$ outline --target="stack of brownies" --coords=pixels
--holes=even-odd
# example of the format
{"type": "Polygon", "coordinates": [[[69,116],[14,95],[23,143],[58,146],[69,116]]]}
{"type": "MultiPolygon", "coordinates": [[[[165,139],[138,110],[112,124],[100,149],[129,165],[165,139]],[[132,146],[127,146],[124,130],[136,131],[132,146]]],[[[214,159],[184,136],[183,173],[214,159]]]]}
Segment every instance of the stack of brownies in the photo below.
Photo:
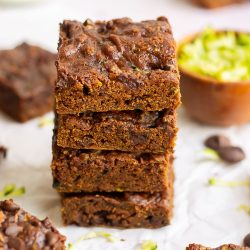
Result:
{"type": "Polygon", "coordinates": [[[170,25],[165,17],[161,17],[156,20],[136,23],[127,18],[113,20],[106,22],[93,22],[88,19],[83,23],[75,21],[64,21],[60,28],[60,35],[57,65],[58,76],[55,93],[56,97],[56,114],[53,144],[53,155],[52,170],[54,181],[54,187],[62,196],[62,216],[65,224],[74,224],[85,226],[146,227],[150,228],[159,227],[169,224],[172,215],[173,199],[173,170],[172,166],[173,154],[177,130],[176,125],[176,109],[180,102],[179,77],[176,61],[176,49],[170,25]]]}

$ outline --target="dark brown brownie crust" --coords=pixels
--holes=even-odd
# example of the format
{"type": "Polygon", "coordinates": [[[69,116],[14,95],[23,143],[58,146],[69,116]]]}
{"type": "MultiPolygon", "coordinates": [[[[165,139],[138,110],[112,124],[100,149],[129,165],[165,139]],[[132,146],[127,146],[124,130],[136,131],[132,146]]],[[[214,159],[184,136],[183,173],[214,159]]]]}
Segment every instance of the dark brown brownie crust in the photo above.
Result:
{"type": "Polygon", "coordinates": [[[146,112],[148,111],[116,111],[98,113],[88,112],[78,115],[57,115],[57,127],[58,131],[57,136],[57,144],[62,147],[66,147],[78,149],[118,150],[133,152],[150,152],[157,153],[164,152],[167,150],[172,151],[175,145],[175,141],[177,132],[176,123],[176,117],[175,113],[165,110],[160,112],[156,111],[146,112]]]}
{"type": "Polygon", "coordinates": [[[163,192],[168,186],[172,171],[172,159],[169,153],[161,154],[139,153],[131,153],[116,151],[79,150],[74,150],[66,148],[60,148],[54,144],[53,151],[53,159],[51,167],[54,180],[54,187],[60,192],[66,193],[73,192],[122,192],[126,191],[135,192],[163,192]]]}
{"type": "Polygon", "coordinates": [[[186,246],[186,250],[250,250],[250,248],[248,247],[243,247],[232,244],[223,245],[219,247],[215,248],[205,247],[201,245],[195,244],[190,244],[187,248],[186,246]]]}
{"type": "Polygon", "coordinates": [[[0,201],[0,249],[23,250],[31,249],[42,250],[66,250],[65,243],[66,238],[60,234],[52,224],[48,218],[41,221],[39,220],[22,209],[10,199],[5,201],[0,201]]]}
{"type": "Polygon", "coordinates": [[[151,111],[156,110],[160,110],[168,108],[174,109],[180,104],[179,75],[176,60],[176,47],[168,20],[164,17],[161,17],[156,20],[146,21],[138,23],[133,22],[128,18],[117,19],[106,22],[99,21],[95,23],[87,19],[84,23],[73,21],[65,21],[61,24],[57,63],[58,79],[56,86],[56,103],[57,113],[62,114],[76,114],[88,111],[99,112],[118,110],[131,110],[138,109],[151,111]]]}
{"type": "Polygon", "coordinates": [[[202,6],[203,7],[211,9],[220,7],[232,4],[244,2],[246,0],[192,0],[196,3],[202,6]]]}
{"type": "Polygon", "coordinates": [[[41,48],[24,43],[11,50],[4,50],[0,51],[0,109],[1,109],[17,121],[23,122],[52,110],[54,100],[53,102],[54,83],[56,79],[56,69],[54,65],[55,61],[55,55],[41,48]]]}
{"type": "Polygon", "coordinates": [[[158,228],[170,224],[172,216],[173,198],[173,179],[169,183],[169,187],[165,193],[156,193],[152,194],[146,193],[132,193],[126,192],[118,193],[80,194],[76,195],[76,194],[65,195],[62,199],[62,214],[63,220],[65,225],[74,224],[81,226],[108,226],[122,228],[134,228],[138,227],[145,228],[158,228]]]}

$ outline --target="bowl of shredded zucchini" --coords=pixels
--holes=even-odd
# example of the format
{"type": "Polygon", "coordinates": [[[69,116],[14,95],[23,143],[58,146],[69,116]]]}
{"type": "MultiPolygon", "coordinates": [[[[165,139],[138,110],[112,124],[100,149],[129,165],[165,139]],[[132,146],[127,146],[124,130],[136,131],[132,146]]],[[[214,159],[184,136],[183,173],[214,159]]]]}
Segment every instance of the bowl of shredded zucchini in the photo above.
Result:
{"type": "Polygon", "coordinates": [[[201,32],[188,37],[181,41],[178,47],[178,61],[181,77],[181,84],[182,100],[183,104],[192,117],[199,121],[208,124],[220,126],[227,126],[245,123],[250,121],[250,33],[234,31],[218,31],[211,28],[206,28],[201,32]]]}

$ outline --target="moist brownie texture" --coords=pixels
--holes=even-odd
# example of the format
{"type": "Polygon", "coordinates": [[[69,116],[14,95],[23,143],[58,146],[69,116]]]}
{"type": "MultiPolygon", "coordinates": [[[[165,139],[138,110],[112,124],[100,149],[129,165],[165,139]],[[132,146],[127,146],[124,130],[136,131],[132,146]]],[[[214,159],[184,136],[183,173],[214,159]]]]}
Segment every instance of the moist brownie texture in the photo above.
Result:
{"type": "Polygon", "coordinates": [[[62,199],[62,215],[64,224],[75,224],[81,226],[108,226],[126,228],[140,227],[149,228],[158,228],[169,224],[172,218],[173,196],[173,186],[171,180],[169,183],[169,188],[163,193],[156,193],[152,194],[148,193],[136,193],[130,192],[110,193],[74,194],[64,195],[62,199]]]}
{"type": "Polygon", "coordinates": [[[232,244],[223,245],[219,247],[215,248],[205,247],[201,245],[195,244],[191,244],[185,249],[188,250],[250,250],[250,248],[248,247],[243,247],[232,244]]]}
{"type": "Polygon", "coordinates": [[[58,131],[57,136],[57,144],[62,147],[67,147],[79,149],[93,149],[116,150],[138,152],[149,152],[158,153],[173,149],[177,132],[176,123],[176,118],[175,113],[166,110],[162,111],[153,111],[149,112],[136,110],[138,111],[115,111],[96,113],[98,112],[86,112],[79,115],[57,115],[57,127],[58,131]]]}
{"type": "Polygon", "coordinates": [[[4,50],[0,51],[0,108],[6,113],[16,120],[22,122],[26,121],[34,117],[39,116],[51,110],[54,102],[53,97],[54,87],[54,83],[56,79],[55,55],[41,48],[24,43],[11,50],[4,50]]]}
{"type": "Polygon", "coordinates": [[[42,250],[66,250],[65,243],[66,238],[59,233],[53,226],[48,218],[41,221],[35,217],[31,215],[22,209],[16,204],[11,200],[7,200],[3,201],[0,201],[0,249],[21,250],[31,249],[42,250]]]}
{"type": "Polygon", "coordinates": [[[79,150],[74,150],[67,148],[60,148],[54,144],[54,149],[52,165],[51,166],[54,179],[54,187],[60,192],[68,193],[71,192],[113,192],[119,191],[142,192],[163,192],[169,185],[169,180],[172,180],[172,154],[132,153],[116,151],[79,150]]]}
{"type": "Polygon", "coordinates": [[[246,0],[192,0],[196,3],[206,8],[210,8],[211,9],[220,7],[232,4],[244,2],[246,0]]]}
{"type": "Polygon", "coordinates": [[[168,20],[164,17],[161,17],[156,20],[146,21],[135,23],[129,18],[116,19],[106,22],[99,21],[94,24],[91,20],[87,20],[83,23],[75,21],[65,21],[61,24],[58,51],[57,67],[58,77],[56,85],[56,105],[57,113],[62,114],[76,114],[88,111],[99,112],[118,110],[130,110],[139,109],[147,111],[161,110],[169,108],[174,109],[180,104],[179,77],[176,60],[176,47],[168,20]]]}

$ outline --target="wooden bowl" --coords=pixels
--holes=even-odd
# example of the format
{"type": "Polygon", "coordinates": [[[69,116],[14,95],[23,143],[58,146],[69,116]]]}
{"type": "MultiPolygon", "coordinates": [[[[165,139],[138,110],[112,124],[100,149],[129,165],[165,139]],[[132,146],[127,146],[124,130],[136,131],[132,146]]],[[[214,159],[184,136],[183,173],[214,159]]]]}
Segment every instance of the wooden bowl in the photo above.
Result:
{"type": "MultiPolygon", "coordinates": [[[[203,123],[219,126],[226,126],[242,124],[250,122],[250,80],[237,82],[225,82],[191,72],[179,67],[181,77],[181,81],[180,85],[182,97],[182,102],[185,108],[193,118],[203,123]]],[[[196,34],[185,39],[180,43],[182,45],[190,42],[200,34],[196,34]]]]}

